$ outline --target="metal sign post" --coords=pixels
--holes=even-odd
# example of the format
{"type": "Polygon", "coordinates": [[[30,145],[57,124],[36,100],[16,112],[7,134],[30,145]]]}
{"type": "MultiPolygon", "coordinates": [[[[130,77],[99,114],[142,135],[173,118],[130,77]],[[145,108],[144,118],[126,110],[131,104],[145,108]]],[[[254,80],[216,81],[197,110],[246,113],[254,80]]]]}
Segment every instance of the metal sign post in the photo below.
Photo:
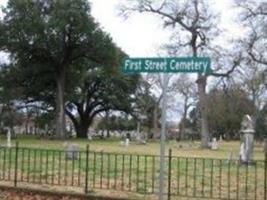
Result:
{"type": "Polygon", "coordinates": [[[159,200],[163,200],[164,198],[164,177],[165,159],[165,140],[166,122],[166,92],[168,83],[168,79],[167,74],[163,74],[163,89],[162,113],[163,111],[161,121],[162,121],[161,126],[160,145],[160,171],[159,190],[159,200]]]}

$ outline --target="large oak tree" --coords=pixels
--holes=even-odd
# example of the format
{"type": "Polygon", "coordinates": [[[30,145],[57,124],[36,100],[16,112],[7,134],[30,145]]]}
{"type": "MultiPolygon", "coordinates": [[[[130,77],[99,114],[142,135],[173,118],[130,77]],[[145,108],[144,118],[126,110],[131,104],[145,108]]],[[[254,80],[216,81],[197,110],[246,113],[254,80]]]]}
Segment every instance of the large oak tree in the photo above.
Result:
{"type": "Polygon", "coordinates": [[[0,50],[8,52],[12,63],[21,68],[24,68],[30,71],[35,71],[35,77],[29,77],[38,79],[42,76],[44,71],[50,75],[50,80],[54,83],[56,90],[56,131],[57,137],[61,138],[65,137],[65,98],[66,76],[70,70],[76,67],[76,63],[94,62],[110,68],[115,65],[116,49],[110,37],[100,29],[98,24],[95,22],[90,13],[90,5],[87,0],[9,0],[7,6],[3,9],[4,17],[0,24],[0,50]]]}

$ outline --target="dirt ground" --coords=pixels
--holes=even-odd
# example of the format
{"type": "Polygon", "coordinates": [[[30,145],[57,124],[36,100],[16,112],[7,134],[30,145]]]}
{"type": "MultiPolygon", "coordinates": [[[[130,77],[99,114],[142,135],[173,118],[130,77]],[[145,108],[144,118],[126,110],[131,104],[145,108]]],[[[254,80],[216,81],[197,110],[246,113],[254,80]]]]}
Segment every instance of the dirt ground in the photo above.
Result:
{"type": "Polygon", "coordinates": [[[7,187],[0,186],[0,200],[124,200],[129,199],[133,200],[133,198],[121,197],[117,197],[113,194],[107,195],[109,194],[103,194],[100,197],[101,193],[97,195],[86,195],[70,192],[68,188],[65,188],[65,190],[58,191],[56,188],[53,190],[46,190],[40,189],[40,190],[36,188],[32,190],[26,187],[15,188],[7,186],[7,187]]]}
{"type": "MultiPolygon", "coordinates": [[[[91,198],[79,197],[81,198],[70,196],[58,196],[49,194],[47,195],[41,194],[37,194],[34,192],[29,192],[27,191],[25,192],[13,190],[4,190],[0,189],[0,200],[87,200],[106,200],[103,198],[91,198]]],[[[171,197],[171,200],[200,200],[199,198],[195,198],[175,197],[171,197]]],[[[143,198],[139,198],[137,199],[151,200],[158,199],[158,197],[156,196],[151,197],[153,196],[148,197],[148,198],[144,196],[143,198]]],[[[116,200],[112,198],[111,198],[107,198],[107,200],[116,200]]],[[[121,200],[125,199],[123,198],[121,198],[121,200]]],[[[126,197],[125,200],[128,200],[126,197]]]]}
{"type": "MultiPolygon", "coordinates": [[[[46,195],[42,194],[37,194],[34,192],[27,192],[29,191],[23,192],[14,190],[4,190],[0,189],[0,200],[116,200],[114,197],[114,199],[111,197],[107,198],[99,197],[100,198],[81,197],[65,196],[61,196],[61,197],[51,194],[46,195]]],[[[171,200],[203,200],[203,198],[190,198],[173,196],[172,198],[171,196],[171,200]]],[[[153,196],[147,197],[143,196],[143,198],[136,198],[139,199],[150,200],[154,200],[158,199],[158,196],[153,196]]],[[[134,200],[131,198],[120,198],[120,200],[124,200],[122,199],[129,200],[129,199],[134,200]]],[[[211,199],[207,199],[205,200],[209,200],[211,199]]],[[[214,199],[212,200],[216,200],[218,199],[214,199]]]]}
{"type": "Polygon", "coordinates": [[[27,192],[8,191],[6,191],[0,190],[0,200],[81,200],[81,198],[75,198],[66,196],[64,197],[57,197],[41,195],[31,193],[27,192]]]}

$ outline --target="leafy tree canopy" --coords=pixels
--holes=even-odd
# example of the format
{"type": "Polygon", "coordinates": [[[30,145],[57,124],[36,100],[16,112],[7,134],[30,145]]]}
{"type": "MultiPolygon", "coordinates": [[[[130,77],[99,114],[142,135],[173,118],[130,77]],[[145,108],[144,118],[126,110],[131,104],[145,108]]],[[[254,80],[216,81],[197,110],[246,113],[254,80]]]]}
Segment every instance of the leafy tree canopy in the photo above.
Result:
{"type": "Polygon", "coordinates": [[[253,103],[249,98],[248,94],[242,90],[237,87],[232,87],[234,88],[229,88],[225,90],[216,89],[211,91],[208,96],[209,111],[210,129],[213,134],[224,134],[226,137],[231,138],[238,137],[239,135],[240,126],[243,116],[246,114],[252,115],[256,109],[253,103]]]}
{"type": "Polygon", "coordinates": [[[60,137],[64,137],[64,110],[66,94],[73,89],[65,83],[71,83],[72,79],[71,73],[86,63],[96,63],[109,69],[111,69],[118,64],[117,54],[118,52],[109,35],[102,31],[90,14],[90,5],[87,0],[9,0],[7,7],[3,9],[4,17],[0,24],[0,50],[4,51],[10,54],[10,59],[13,66],[18,68],[19,79],[23,87],[28,89],[24,97],[28,100],[39,100],[43,98],[49,98],[51,105],[55,105],[57,114],[57,133],[60,137]]]}

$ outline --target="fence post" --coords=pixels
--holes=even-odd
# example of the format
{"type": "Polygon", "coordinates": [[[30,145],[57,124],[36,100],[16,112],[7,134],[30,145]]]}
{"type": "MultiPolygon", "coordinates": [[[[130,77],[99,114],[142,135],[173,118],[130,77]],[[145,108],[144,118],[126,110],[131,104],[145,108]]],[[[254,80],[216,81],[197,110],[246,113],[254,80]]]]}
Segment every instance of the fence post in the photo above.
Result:
{"type": "Polygon", "coordinates": [[[17,187],[17,176],[18,162],[18,151],[19,145],[18,141],[16,141],[15,152],[15,165],[14,180],[14,187],[17,187]]]}
{"type": "Polygon", "coordinates": [[[264,139],[264,147],[265,161],[264,160],[265,164],[265,170],[263,171],[265,171],[264,175],[265,173],[264,178],[264,200],[267,200],[267,139],[264,139]]]}
{"type": "Polygon", "coordinates": [[[88,164],[89,160],[89,144],[87,144],[86,149],[86,167],[85,171],[86,169],[85,176],[85,193],[88,193],[88,170],[89,162],[88,164]]]}
{"type": "Polygon", "coordinates": [[[172,149],[169,149],[168,162],[168,198],[166,199],[170,200],[171,198],[171,172],[172,164],[171,166],[172,162],[172,149]]]}

